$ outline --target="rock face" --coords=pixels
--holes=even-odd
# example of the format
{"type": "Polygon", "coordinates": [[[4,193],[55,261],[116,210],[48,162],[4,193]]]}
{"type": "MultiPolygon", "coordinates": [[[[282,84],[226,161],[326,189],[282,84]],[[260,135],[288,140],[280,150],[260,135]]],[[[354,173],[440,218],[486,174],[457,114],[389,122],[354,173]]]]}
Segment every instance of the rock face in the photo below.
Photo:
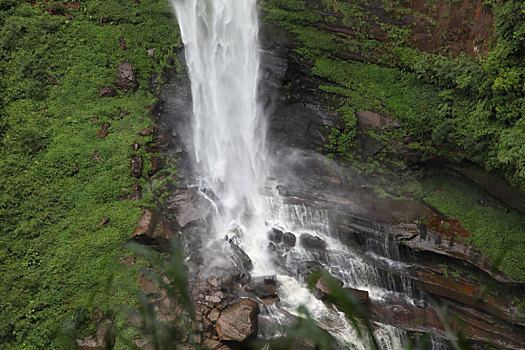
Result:
{"type": "Polygon", "coordinates": [[[116,85],[121,88],[125,90],[136,90],[138,87],[138,83],[134,75],[133,68],[130,62],[126,60],[120,63],[117,69],[116,85]]]}
{"type": "Polygon", "coordinates": [[[202,219],[206,218],[212,209],[209,201],[199,194],[198,190],[191,188],[179,188],[176,193],[168,197],[167,203],[167,208],[175,213],[177,222],[181,228],[183,228],[190,223],[202,219]]]}
{"type": "Polygon", "coordinates": [[[245,299],[230,306],[226,309],[222,311],[220,316],[217,321],[216,328],[219,339],[224,340],[228,340],[242,342],[251,337],[257,334],[258,326],[258,316],[260,311],[257,303],[249,299],[245,299]]]}

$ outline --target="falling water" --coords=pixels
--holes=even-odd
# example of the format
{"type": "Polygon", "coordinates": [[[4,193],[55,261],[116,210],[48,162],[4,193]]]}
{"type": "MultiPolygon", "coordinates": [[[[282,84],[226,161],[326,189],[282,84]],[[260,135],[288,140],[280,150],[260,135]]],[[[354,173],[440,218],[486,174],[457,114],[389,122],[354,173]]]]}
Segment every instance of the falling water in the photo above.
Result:
{"type": "Polygon", "coordinates": [[[194,155],[200,177],[200,187],[212,191],[221,212],[214,218],[216,238],[223,238],[225,234],[241,236],[236,238],[254,262],[256,270],[263,273],[268,271],[267,260],[260,248],[264,243],[260,241],[265,236],[263,216],[266,209],[265,200],[261,194],[267,174],[265,144],[266,130],[257,101],[257,91],[259,71],[258,24],[256,0],[171,0],[180,26],[191,83],[194,119],[192,123],[194,155]]]}
{"type": "MultiPolygon", "coordinates": [[[[301,206],[286,206],[264,189],[269,170],[265,146],[266,128],[257,100],[259,73],[258,22],[256,0],[171,0],[179,22],[191,84],[193,103],[193,153],[199,179],[197,184],[216,209],[213,228],[215,236],[210,245],[223,242],[225,233],[248,254],[254,265],[252,275],[276,274],[281,286],[279,291],[283,308],[293,314],[300,304],[308,304],[310,312],[320,325],[332,332],[344,344],[359,349],[367,349],[370,345],[359,339],[342,314],[328,308],[313,296],[294,270],[299,263],[309,260],[319,260],[336,276],[349,285],[368,290],[372,299],[382,299],[389,287],[380,285],[377,271],[341,243],[330,224],[327,212],[301,206]],[[326,252],[318,256],[298,246],[284,254],[279,263],[267,253],[269,224],[291,230],[297,235],[305,231],[322,238],[327,244],[326,252]]],[[[402,331],[389,326],[377,325],[376,335],[382,340],[381,347],[388,349],[401,349],[402,331]]],[[[274,306],[268,306],[262,316],[272,318],[278,324],[283,317],[274,306]]],[[[397,293],[410,294],[402,290],[397,293]]]]}

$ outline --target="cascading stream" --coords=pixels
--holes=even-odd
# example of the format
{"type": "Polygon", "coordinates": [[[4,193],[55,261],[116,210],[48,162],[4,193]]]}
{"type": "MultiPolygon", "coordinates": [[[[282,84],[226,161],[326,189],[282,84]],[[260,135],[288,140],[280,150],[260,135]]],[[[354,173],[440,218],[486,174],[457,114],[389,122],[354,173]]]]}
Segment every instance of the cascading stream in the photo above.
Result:
{"type": "MultiPolygon", "coordinates": [[[[343,315],[327,308],[322,302],[316,299],[292,271],[299,262],[312,258],[311,253],[297,246],[281,260],[282,267],[271,258],[268,251],[268,224],[288,228],[298,235],[304,230],[320,236],[328,242],[327,252],[334,254],[325,261],[334,266],[327,266],[347,283],[367,288],[373,297],[383,295],[383,289],[370,287],[370,274],[378,274],[358,257],[354,257],[332,234],[328,218],[319,211],[304,211],[300,208],[283,205],[277,197],[265,190],[265,182],[269,173],[267,152],[265,148],[266,128],[261,110],[257,102],[257,91],[259,75],[258,21],[256,0],[171,0],[177,16],[185,49],[186,61],[190,76],[193,102],[192,145],[199,181],[196,185],[206,190],[206,198],[213,201],[216,208],[213,226],[215,236],[210,244],[216,246],[216,242],[224,242],[224,234],[230,234],[255,264],[251,275],[276,275],[281,284],[280,293],[283,308],[293,313],[301,303],[307,303],[314,318],[323,326],[330,331],[346,346],[361,349],[369,348],[367,341],[359,339],[343,315]],[[362,275],[354,270],[366,270],[362,275]]],[[[378,325],[377,333],[382,339],[382,347],[386,349],[401,349],[402,332],[390,326],[378,325]]],[[[269,317],[280,323],[279,309],[273,307],[267,307],[264,317],[269,317]]],[[[218,263],[218,259],[212,258],[213,263],[218,263]]]]}

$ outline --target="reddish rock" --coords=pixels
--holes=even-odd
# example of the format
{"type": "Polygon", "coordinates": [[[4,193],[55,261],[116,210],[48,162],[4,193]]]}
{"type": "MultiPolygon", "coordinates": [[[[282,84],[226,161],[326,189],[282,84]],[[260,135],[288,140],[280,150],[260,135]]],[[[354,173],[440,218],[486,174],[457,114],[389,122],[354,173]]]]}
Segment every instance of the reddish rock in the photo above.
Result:
{"type": "MultiPolygon", "coordinates": [[[[324,301],[325,300],[327,299],[329,294],[330,294],[330,289],[325,278],[321,276],[316,282],[314,286],[313,293],[316,298],[324,301]]],[[[335,282],[341,287],[342,287],[344,283],[340,280],[334,278],[335,282]]]]}
{"type": "Polygon", "coordinates": [[[116,85],[126,91],[129,90],[136,90],[138,87],[138,83],[134,75],[133,67],[130,62],[126,60],[120,63],[117,69],[116,85]]]}
{"type": "Polygon", "coordinates": [[[102,125],[97,133],[97,137],[98,136],[102,139],[103,139],[109,134],[109,130],[110,124],[111,123],[107,122],[103,125],[102,125]]]}
{"type": "Polygon", "coordinates": [[[155,127],[154,125],[150,125],[145,129],[139,132],[138,135],[141,136],[147,136],[153,133],[155,129],[155,127]]]}
{"type": "Polygon", "coordinates": [[[107,217],[105,215],[99,223],[99,227],[106,225],[109,221],[109,218],[107,217]]]}
{"type": "Polygon", "coordinates": [[[117,96],[117,93],[115,89],[113,88],[107,87],[104,87],[100,88],[98,93],[99,97],[113,97],[117,96]]]}
{"type": "Polygon", "coordinates": [[[216,323],[216,328],[219,339],[242,342],[251,337],[256,335],[258,330],[258,316],[260,311],[257,303],[249,299],[245,299],[231,305],[222,312],[216,323]]]}
{"type": "Polygon", "coordinates": [[[148,235],[152,234],[155,229],[158,220],[156,216],[153,212],[148,209],[144,209],[141,217],[139,221],[135,230],[132,235],[134,237],[144,235],[148,235]]]}
{"type": "Polygon", "coordinates": [[[51,85],[57,85],[57,81],[56,78],[52,77],[54,76],[49,76],[48,79],[51,85]]]}
{"type": "Polygon", "coordinates": [[[138,178],[140,178],[142,174],[143,162],[143,158],[138,156],[132,156],[131,159],[130,164],[130,168],[131,176],[138,178]]]}

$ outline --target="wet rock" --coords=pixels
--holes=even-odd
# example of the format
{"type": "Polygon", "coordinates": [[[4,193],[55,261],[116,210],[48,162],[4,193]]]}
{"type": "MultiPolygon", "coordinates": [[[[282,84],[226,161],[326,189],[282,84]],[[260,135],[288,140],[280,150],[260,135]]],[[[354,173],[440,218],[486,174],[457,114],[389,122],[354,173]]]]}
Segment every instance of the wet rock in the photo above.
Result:
{"type": "Polygon", "coordinates": [[[321,251],[326,249],[326,242],[320,238],[321,237],[311,235],[307,233],[303,233],[300,237],[300,242],[303,248],[310,250],[321,251]]]}
{"type": "Polygon", "coordinates": [[[211,212],[212,208],[210,202],[199,193],[197,189],[193,189],[178,188],[176,192],[168,197],[166,203],[166,208],[172,212],[173,212],[180,227],[183,228],[189,224],[198,220],[206,218],[211,212]]]}
{"type": "Polygon", "coordinates": [[[307,276],[311,274],[311,273],[315,271],[323,268],[322,264],[316,261],[307,261],[300,264],[297,269],[298,274],[305,276],[307,276]]]}
{"type": "Polygon", "coordinates": [[[151,125],[149,126],[138,133],[139,136],[147,136],[153,133],[155,129],[155,126],[153,125],[151,125]]]}
{"type": "Polygon", "coordinates": [[[133,68],[130,62],[126,60],[120,63],[117,69],[116,85],[126,91],[129,90],[136,90],[138,87],[138,83],[134,75],[133,68]]]}
{"type": "Polygon", "coordinates": [[[290,247],[294,247],[296,243],[296,237],[293,233],[289,232],[285,232],[284,231],[282,240],[284,245],[286,245],[290,247]]]}
{"type": "Polygon", "coordinates": [[[242,342],[257,334],[258,328],[258,316],[260,311],[257,303],[249,299],[245,299],[231,305],[227,309],[223,310],[216,323],[216,328],[219,339],[224,340],[228,340],[242,342]]]}
{"type": "Polygon", "coordinates": [[[254,279],[253,281],[248,284],[245,288],[248,292],[252,293],[256,296],[261,299],[270,299],[274,300],[278,298],[278,291],[276,287],[276,281],[267,279],[259,280],[254,279]]]}
{"type": "Polygon", "coordinates": [[[234,264],[240,271],[242,277],[249,276],[250,271],[253,269],[253,264],[250,258],[240,247],[230,240],[230,250],[232,254],[231,257],[234,264]]]}
{"type": "Polygon", "coordinates": [[[158,220],[157,215],[153,212],[148,209],[144,209],[141,217],[139,221],[135,230],[132,235],[134,237],[144,235],[149,235],[153,233],[157,224],[158,220]]]}
{"type": "Polygon", "coordinates": [[[130,164],[130,168],[131,176],[138,178],[140,178],[142,174],[143,161],[143,157],[133,156],[131,158],[130,164]]]}
{"type": "Polygon", "coordinates": [[[99,223],[99,227],[106,225],[108,222],[109,224],[109,218],[105,216],[103,216],[103,217],[99,223]]]}
{"type": "Polygon", "coordinates": [[[272,228],[268,233],[268,238],[270,241],[278,244],[282,242],[283,238],[283,231],[280,230],[276,228],[272,228]]]}
{"type": "Polygon", "coordinates": [[[99,97],[113,97],[117,96],[117,93],[115,89],[113,88],[107,87],[104,87],[100,88],[98,93],[99,97]]]}
{"type": "Polygon", "coordinates": [[[109,134],[109,130],[110,124],[111,123],[107,122],[102,125],[96,135],[102,139],[103,139],[109,134]]]}
{"type": "MultiPolygon", "coordinates": [[[[319,277],[314,286],[313,293],[316,298],[323,301],[326,301],[330,293],[330,288],[326,280],[322,275],[321,277],[319,277]]],[[[342,287],[344,283],[340,280],[339,279],[333,278],[339,287],[342,287]]]]}
{"type": "Polygon", "coordinates": [[[369,295],[368,291],[365,291],[352,288],[344,288],[344,290],[350,293],[356,298],[359,303],[364,304],[365,304],[369,302],[369,295]]]}

